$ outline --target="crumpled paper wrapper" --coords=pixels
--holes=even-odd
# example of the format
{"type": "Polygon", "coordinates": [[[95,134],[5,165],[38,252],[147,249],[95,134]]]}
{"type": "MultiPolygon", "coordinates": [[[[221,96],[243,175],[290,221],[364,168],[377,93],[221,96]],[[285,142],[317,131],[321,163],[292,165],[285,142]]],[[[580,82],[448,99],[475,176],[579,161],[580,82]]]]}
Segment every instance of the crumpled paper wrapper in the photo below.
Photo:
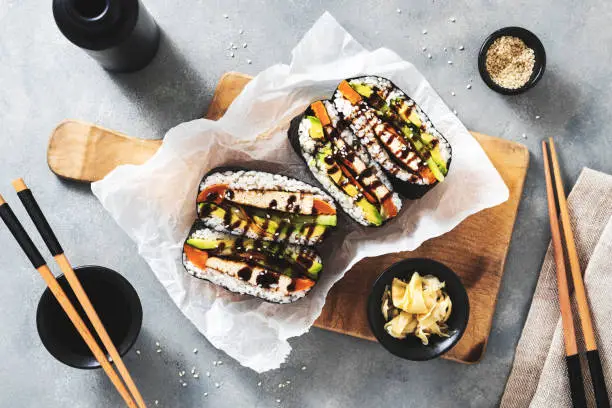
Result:
{"type": "Polygon", "coordinates": [[[510,192],[480,146],[413,65],[403,60],[388,48],[366,51],[330,14],[325,12],[293,50],[291,64],[271,66],[253,79],[231,106],[223,118],[216,122],[202,119],[181,124],[168,132],[160,149],[147,163],[139,166],[128,165],[117,168],[103,180],[92,185],[93,192],[118,223],[137,244],[139,253],[148,263],[175,303],[209,341],[245,366],[259,372],[278,368],[292,350],[287,339],[306,333],[321,312],[328,291],[354,264],[364,257],[415,249],[425,241],[448,232],[471,214],[506,201],[510,192]],[[252,297],[237,295],[186,274],[181,261],[182,245],[196,216],[195,201],[199,182],[204,173],[219,165],[238,164],[260,170],[280,172],[312,183],[313,179],[305,166],[291,148],[286,135],[290,120],[314,100],[330,97],[340,80],[362,74],[375,74],[389,78],[419,104],[453,147],[453,159],[447,179],[418,201],[406,201],[399,217],[380,228],[364,228],[346,218],[339,219],[340,227],[329,236],[321,249],[324,265],[322,277],[308,297],[288,305],[271,304],[252,297]]]}

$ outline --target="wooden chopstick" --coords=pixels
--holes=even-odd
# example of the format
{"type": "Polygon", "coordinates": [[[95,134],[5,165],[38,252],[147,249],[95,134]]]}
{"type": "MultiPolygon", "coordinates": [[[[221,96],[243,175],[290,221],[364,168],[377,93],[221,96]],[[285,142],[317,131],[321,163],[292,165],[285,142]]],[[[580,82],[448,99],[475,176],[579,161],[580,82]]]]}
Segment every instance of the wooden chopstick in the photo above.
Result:
{"type": "Polygon", "coordinates": [[[128,407],[133,408],[137,407],[126,387],[117,374],[107,359],[103,351],[97,343],[93,336],[48,267],[42,256],[4,198],[0,194],[0,216],[34,267],[40,274],[64,311],[67,315],[121,396],[124,400],[128,407]]]}
{"type": "Polygon", "coordinates": [[[550,152],[561,221],[565,243],[575,294],[576,301],[584,339],[587,351],[586,354],[589,365],[597,406],[600,408],[609,408],[610,405],[598,349],[589,306],[575,243],[571,227],[569,213],[555,147],[553,139],[549,137],[550,152]]]}
{"type": "Polygon", "coordinates": [[[571,304],[562,242],[554,190],[549,157],[546,141],[542,141],[544,165],[548,203],[548,208],[553,249],[553,253],[556,266],[558,293],[562,322],[569,382],[572,401],[574,408],[579,408],[586,407],[586,401],[580,364],[574,324],[571,308],[571,304]]]}
{"type": "Polygon", "coordinates": [[[81,284],[65,254],[57,238],[36,201],[31,191],[26,185],[22,178],[13,181],[12,184],[26,210],[30,216],[48,248],[63,273],[99,337],[135,400],[139,408],[146,408],[145,402],[114,344],[81,284]]]}

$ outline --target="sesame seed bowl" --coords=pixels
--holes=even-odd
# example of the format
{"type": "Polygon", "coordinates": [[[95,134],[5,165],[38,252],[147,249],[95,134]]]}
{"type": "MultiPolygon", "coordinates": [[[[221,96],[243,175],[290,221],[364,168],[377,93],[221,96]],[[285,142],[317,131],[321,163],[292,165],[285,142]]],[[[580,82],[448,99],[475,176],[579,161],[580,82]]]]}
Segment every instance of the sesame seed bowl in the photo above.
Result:
{"type": "Polygon", "coordinates": [[[535,86],[544,74],[546,63],[546,55],[543,45],[537,36],[527,29],[520,27],[505,27],[494,32],[486,38],[481,47],[478,59],[478,68],[482,79],[492,90],[505,95],[513,95],[522,93],[535,86]],[[518,56],[510,54],[522,43],[524,49],[522,55],[518,56]],[[510,45],[502,43],[510,37],[510,45]],[[507,51],[509,55],[503,55],[507,51]],[[510,46],[515,48],[509,50],[510,46]],[[515,66],[507,66],[513,64],[515,66]]]}

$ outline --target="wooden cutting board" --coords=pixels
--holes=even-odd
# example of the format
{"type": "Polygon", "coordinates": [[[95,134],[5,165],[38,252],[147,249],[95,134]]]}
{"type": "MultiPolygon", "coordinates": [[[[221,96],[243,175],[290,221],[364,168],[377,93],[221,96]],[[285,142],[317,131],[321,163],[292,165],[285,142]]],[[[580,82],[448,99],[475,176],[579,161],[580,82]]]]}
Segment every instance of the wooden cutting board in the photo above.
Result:
{"type": "MultiPolygon", "coordinates": [[[[369,329],[366,314],[366,303],[370,288],[380,272],[393,263],[407,257],[428,257],[446,264],[460,276],[467,289],[471,306],[471,314],[466,332],[458,344],[443,357],[465,363],[475,363],[483,356],[489,335],[507,254],[528,167],[529,155],[527,148],[521,144],[473,132],[473,136],[478,140],[510,189],[510,199],[503,204],[471,216],[450,232],[442,236],[428,241],[415,251],[397,253],[363,260],[356,265],[331,289],[322,312],[314,326],[370,340],[375,340],[369,329]]],[[[153,155],[162,142],[158,140],[146,140],[130,137],[108,129],[78,121],[61,122],[51,136],[48,152],[48,162],[52,171],[59,176],[70,179],[88,182],[99,180],[120,164],[141,164],[153,155]]],[[[227,73],[221,78],[205,117],[215,120],[220,118],[251,77],[238,73],[227,73]]]]}

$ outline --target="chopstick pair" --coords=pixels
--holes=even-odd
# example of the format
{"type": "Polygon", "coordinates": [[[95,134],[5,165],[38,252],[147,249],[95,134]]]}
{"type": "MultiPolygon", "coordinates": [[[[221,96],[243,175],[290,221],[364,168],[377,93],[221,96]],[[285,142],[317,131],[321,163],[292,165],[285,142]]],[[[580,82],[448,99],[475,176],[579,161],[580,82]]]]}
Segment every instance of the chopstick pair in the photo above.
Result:
{"type": "Polygon", "coordinates": [[[8,204],[0,194],[0,216],[34,267],[38,271],[61,306],[125,402],[131,408],[146,408],[146,405],[117,350],[89,299],[67,258],[60,244],[31,192],[22,179],[17,179],[12,183],[21,201],[43,239],[46,245],[60,268],[111,358],[117,367],[122,379],[119,376],[96,341],[91,333],[51,271],[37,248],[8,204]]]}
{"type": "Polygon", "coordinates": [[[569,218],[569,214],[558,161],[553,139],[549,138],[548,143],[542,142],[550,223],[557,277],[558,291],[564,338],[567,364],[571,395],[574,408],[586,407],[586,400],[572,311],[566,269],[566,254],[574,288],[579,318],[581,325],[586,348],[586,352],[597,408],[609,408],[610,405],[600,358],[596,342],[592,320],[569,218]]]}

